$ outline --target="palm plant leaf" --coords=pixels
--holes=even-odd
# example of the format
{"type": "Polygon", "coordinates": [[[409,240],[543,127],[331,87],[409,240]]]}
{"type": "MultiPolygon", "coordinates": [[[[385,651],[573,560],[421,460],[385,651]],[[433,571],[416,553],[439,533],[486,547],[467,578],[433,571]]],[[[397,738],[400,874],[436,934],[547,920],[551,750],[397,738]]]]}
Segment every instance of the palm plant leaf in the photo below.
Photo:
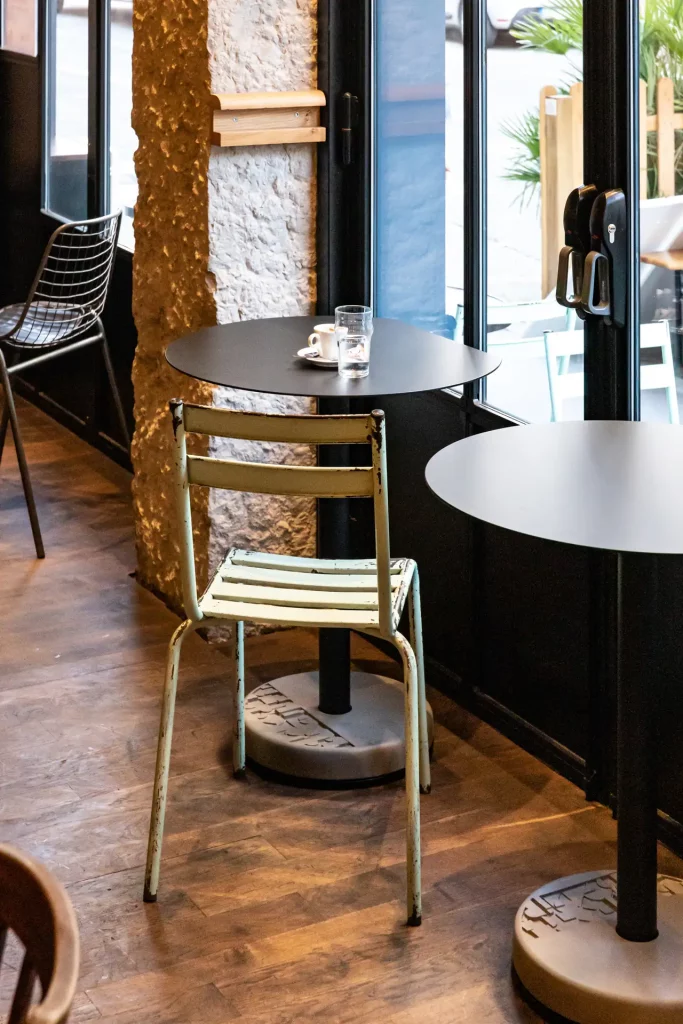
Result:
{"type": "MultiPolygon", "coordinates": [[[[641,77],[646,83],[647,108],[649,113],[655,113],[657,81],[664,76],[673,80],[675,110],[683,112],[683,0],[645,0],[641,13],[640,53],[641,77]]],[[[548,18],[543,20],[531,17],[525,18],[512,33],[522,47],[563,55],[583,49],[583,0],[549,0],[545,5],[548,18]]],[[[540,171],[539,118],[537,112],[530,112],[502,126],[503,133],[517,144],[518,150],[506,169],[505,178],[523,183],[521,202],[527,202],[540,186],[540,171]]],[[[657,196],[656,155],[648,139],[648,196],[657,196]]],[[[677,190],[683,189],[683,146],[677,145],[675,154],[677,190]]],[[[577,81],[582,78],[578,67],[571,76],[577,81]]],[[[568,91],[566,81],[558,92],[568,91]]]]}

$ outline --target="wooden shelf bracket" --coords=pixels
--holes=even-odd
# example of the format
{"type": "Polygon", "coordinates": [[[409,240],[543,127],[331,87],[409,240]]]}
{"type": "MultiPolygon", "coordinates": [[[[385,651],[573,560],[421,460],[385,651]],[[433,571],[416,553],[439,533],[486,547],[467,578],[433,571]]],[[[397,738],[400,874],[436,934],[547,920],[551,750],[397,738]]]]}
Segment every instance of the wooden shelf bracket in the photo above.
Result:
{"type": "Polygon", "coordinates": [[[262,145],[309,142],[318,143],[326,140],[326,129],[320,126],[320,108],[326,104],[325,94],[319,90],[304,90],[300,91],[238,93],[234,94],[216,94],[212,96],[213,118],[212,143],[219,147],[262,145]]]}

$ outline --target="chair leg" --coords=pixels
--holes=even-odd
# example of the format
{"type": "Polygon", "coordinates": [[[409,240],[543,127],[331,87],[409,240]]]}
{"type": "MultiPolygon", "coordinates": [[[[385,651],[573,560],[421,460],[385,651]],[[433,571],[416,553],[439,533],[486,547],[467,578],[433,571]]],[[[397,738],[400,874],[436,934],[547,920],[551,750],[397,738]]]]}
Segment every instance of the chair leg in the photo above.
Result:
{"type": "Polygon", "coordinates": [[[29,471],[19,427],[11,384],[4,356],[0,349],[0,380],[3,386],[5,397],[5,407],[7,411],[7,417],[12,427],[16,454],[31,526],[37,558],[41,559],[45,558],[45,553],[29,471]]]}
{"type": "Polygon", "coordinates": [[[2,460],[2,455],[3,455],[9,419],[9,406],[6,397],[3,403],[2,412],[0,416],[0,463],[2,460]]]}
{"type": "Polygon", "coordinates": [[[177,686],[180,651],[185,636],[199,624],[187,619],[175,631],[169,644],[158,743],[153,796],[143,898],[145,902],[156,902],[159,877],[169,772],[173,725],[177,686]]]}
{"type": "MultiPolygon", "coordinates": [[[[1,462],[5,444],[7,431],[9,420],[9,407],[6,395],[3,402],[2,412],[0,419],[0,462],[1,462]]],[[[8,368],[12,366],[16,360],[17,356],[15,351],[10,349],[6,363],[8,368]]]]}
{"type": "Polygon", "coordinates": [[[405,776],[407,811],[406,839],[407,843],[407,925],[412,926],[420,926],[422,917],[421,892],[420,794],[419,779],[419,725],[418,702],[418,675],[415,655],[408,641],[400,633],[396,633],[391,639],[399,650],[403,661],[405,684],[405,747],[406,761],[405,776]]]}
{"type": "Polygon", "coordinates": [[[234,668],[235,672],[234,695],[233,765],[233,770],[235,777],[243,777],[246,773],[245,721],[244,714],[245,679],[244,638],[244,621],[235,621],[235,627],[234,668]]]}
{"type": "Polygon", "coordinates": [[[420,592],[418,571],[416,566],[413,576],[409,598],[410,642],[416,657],[417,666],[418,688],[419,740],[420,775],[420,789],[423,794],[429,794],[431,790],[431,776],[425,678],[420,592]]]}
{"type": "Polygon", "coordinates": [[[106,369],[119,423],[128,449],[130,449],[130,437],[125,415],[118,387],[115,376],[107,341],[103,330],[102,337],[102,351],[106,369]]]}

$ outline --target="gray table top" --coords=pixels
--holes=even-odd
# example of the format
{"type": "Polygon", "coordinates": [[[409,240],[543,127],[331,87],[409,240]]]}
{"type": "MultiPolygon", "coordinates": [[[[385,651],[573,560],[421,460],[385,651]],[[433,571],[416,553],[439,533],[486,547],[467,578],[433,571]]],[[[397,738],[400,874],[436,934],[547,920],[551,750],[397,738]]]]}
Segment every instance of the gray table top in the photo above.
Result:
{"type": "Polygon", "coordinates": [[[492,430],[455,443],[438,452],[427,464],[426,479],[431,490],[448,504],[474,518],[519,533],[553,541],[618,552],[660,554],[683,554],[683,428],[666,424],[591,421],[538,424],[492,430]]]}
{"type": "Polygon", "coordinates": [[[396,320],[375,317],[369,376],[351,381],[340,377],[336,371],[315,366],[295,357],[297,350],[305,346],[315,325],[334,321],[334,316],[313,317],[293,317],[246,321],[206,328],[171,343],[165,354],[171,366],[185,374],[210,383],[251,391],[288,395],[318,397],[358,397],[422,392],[463,384],[488,375],[500,365],[501,357],[481,352],[396,320]]]}

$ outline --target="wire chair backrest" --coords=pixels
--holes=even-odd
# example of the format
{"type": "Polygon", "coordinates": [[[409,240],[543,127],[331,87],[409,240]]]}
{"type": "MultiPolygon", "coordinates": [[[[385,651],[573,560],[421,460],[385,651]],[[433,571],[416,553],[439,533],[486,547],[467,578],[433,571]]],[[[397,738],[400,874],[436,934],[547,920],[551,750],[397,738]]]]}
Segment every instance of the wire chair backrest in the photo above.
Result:
{"type": "Polygon", "coordinates": [[[174,432],[178,514],[181,525],[181,567],[185,610],[194,618],[201,618],[197,597],[189,486],[194,484],[236,491],[331,498],[366,497],[373,499],[374,507],[379,623],[382,634],[390,637],[393,631],[391,595],[386,453],[384,413],[380,411],[359,415],[286,415],[246,412],[192,405],[176,401],[170,403],[174,432]],[[339,444],[370,444],[372,455],[372,466],[331,467],[270,464],[192,455],[187,452],[186,433],[255,441],[318,445],[339,444]]]}
{"type": "Polygon", "coordinates": [[[30,292],[20,316],[4,337],[16,347],[38,348],[52,347],[89,329],[99,319],[105,304],[113,267],[121,218],[121,211],[107,216],[61,225],[52,235],[45,250],[30,292]]]}

